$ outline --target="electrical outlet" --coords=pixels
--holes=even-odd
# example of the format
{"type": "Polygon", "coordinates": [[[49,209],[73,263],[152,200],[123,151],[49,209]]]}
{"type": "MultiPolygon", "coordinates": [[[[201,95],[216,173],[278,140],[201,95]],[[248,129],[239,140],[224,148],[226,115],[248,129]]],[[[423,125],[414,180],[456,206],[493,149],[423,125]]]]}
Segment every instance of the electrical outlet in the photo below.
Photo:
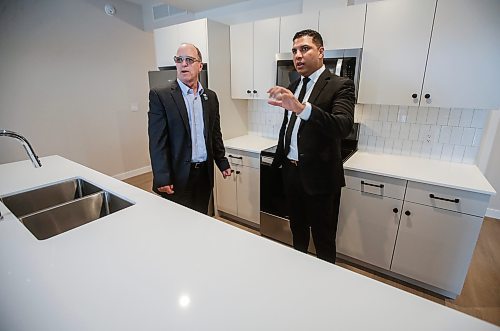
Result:
{"type": "Polygon", "coordinates": [[[425,142],[429,144],[432,142],[432,136],[431,134],[427,134],[425,138],[425,142]]]}
{"type": "Polygon", "coordinates": [[[136,103],[131,103],[130,108],[131,111],[134,112],[138,112],[139,110],[139,105],[136,103]]]}

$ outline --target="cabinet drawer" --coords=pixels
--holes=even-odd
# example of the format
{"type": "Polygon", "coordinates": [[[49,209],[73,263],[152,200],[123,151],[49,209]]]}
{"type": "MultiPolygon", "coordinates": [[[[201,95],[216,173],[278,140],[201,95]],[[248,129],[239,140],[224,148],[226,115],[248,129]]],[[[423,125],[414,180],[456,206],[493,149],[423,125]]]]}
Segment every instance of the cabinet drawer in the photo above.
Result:
{"type": "Polygon", "coordinates": [[[346,187],[352,189],[385,197],[389,197],[397,199],[403,200],[406,186],[406,180],[371,174],[349,170],[345,170],[346,187]]]}
{"type": "Polygon", "coordinates": [[[258,169],[260,168],[260,155],[257,153],[253,153],[239,150],[230,148],[226,148],[226,156],[231,164],[232,165],[241,165],[250,167],[258,169]]]}
{"type": "Polygon", "coordinates": [[[405,200],[421,204],[467,214],[482,217],[485,215],[489,202],[490,196],[485,194],[438,186],[409,181],[405,200]]]}

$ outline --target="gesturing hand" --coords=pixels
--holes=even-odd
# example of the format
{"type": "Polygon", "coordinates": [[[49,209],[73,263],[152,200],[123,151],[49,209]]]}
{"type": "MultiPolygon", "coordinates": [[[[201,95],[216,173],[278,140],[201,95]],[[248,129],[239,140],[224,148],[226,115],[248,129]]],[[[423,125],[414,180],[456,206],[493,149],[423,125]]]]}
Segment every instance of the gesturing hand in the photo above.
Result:
{"type": "Polygon", "coordinates": [[[281,107],[299,114],[302,112],[305,107],[305,105],[299,102],[292,92],[285,88],[278,86],[274,86],[268,90],[269,96],[268,104],[281,107]]]}

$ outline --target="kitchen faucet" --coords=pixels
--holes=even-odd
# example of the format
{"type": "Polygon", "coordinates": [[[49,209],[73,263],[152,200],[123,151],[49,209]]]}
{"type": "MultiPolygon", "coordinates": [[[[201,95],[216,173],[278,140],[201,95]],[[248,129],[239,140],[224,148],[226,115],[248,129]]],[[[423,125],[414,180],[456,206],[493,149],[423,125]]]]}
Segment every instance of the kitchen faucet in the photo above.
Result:
{"type": "Polygon", "coordinates": [[[7,130],[0,130],[0,136],[4,136],[13,138],[17,140],[22,144],[25,149],[35,168],[38,168],[42,166],[42,165],[38,157],[35,153],[32,147],[26,138],[19,134],[15,132],[7,130]]]}

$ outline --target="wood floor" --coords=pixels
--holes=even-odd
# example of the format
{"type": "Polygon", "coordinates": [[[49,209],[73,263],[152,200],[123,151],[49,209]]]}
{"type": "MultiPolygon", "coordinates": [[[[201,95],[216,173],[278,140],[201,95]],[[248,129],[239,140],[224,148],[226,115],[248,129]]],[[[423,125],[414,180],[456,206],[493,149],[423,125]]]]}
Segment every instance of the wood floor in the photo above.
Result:
{"type": "MultiPolygon", "coordinates": [[[[340,266],[414,294],[476,317],[494,324],[500,326],[500,221],[485,217],[461,295],[454,300],[449,299],[392,278],[342,262],[336,264],[340,266]]],[[[152,173],[147,173],[125,180],[125,182],[150,192],[152,184],[152,173]]],[[[259,232],[229,220],[219,219],[220,220],[246,230],[256,235],[260,235],[259,232]]]]}

